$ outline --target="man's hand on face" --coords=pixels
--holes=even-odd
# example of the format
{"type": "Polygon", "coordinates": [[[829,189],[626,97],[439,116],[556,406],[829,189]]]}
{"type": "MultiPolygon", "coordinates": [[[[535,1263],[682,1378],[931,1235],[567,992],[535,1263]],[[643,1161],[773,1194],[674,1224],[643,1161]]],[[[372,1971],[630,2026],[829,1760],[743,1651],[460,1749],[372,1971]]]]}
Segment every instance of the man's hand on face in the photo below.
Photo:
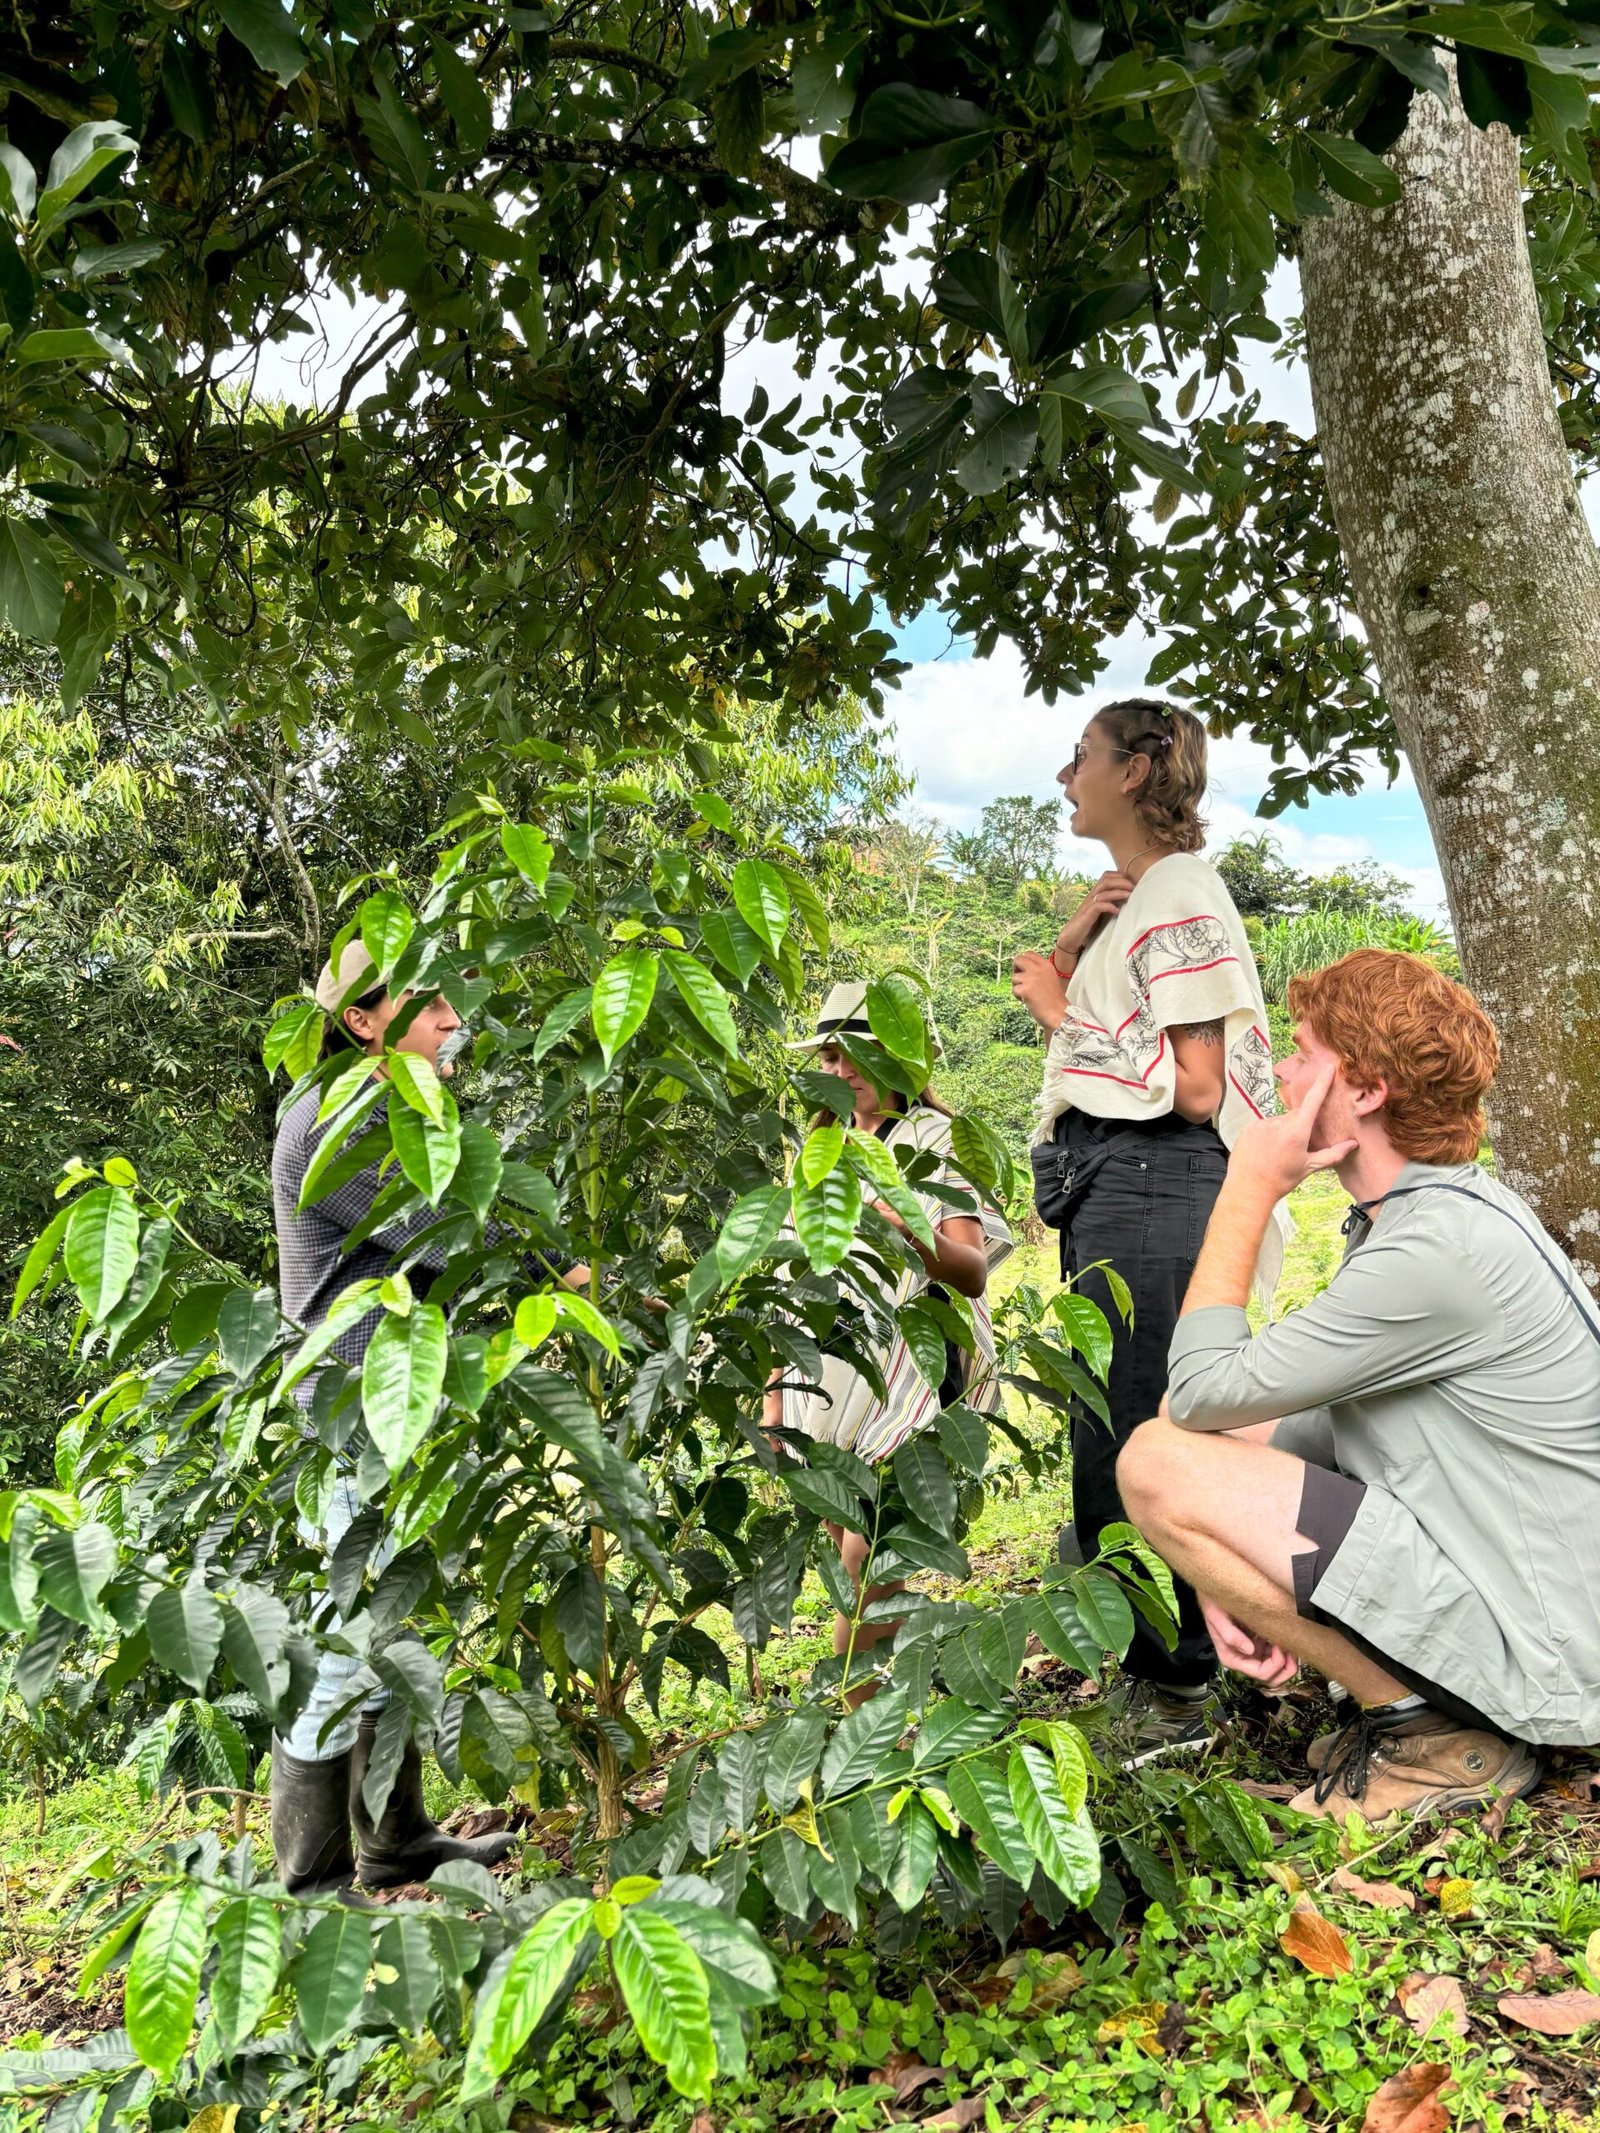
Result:
{"type": "Polygon", "coordinates": [[[1319,1072],[1295,1107],[1271,1118],[1250,1119],[1241,1129],[1230,1154],[1229,1176],[1248,1179],[1271,1191],[1275,1201],[1287,1195],[1314,1172],[1334,1167],[1355,1151],[1358,1144],[1352,1137],[1321,1147],[1313,1147],[1318,1120],[1336,1076],[1337,1067],[1331,1063],[1319,1072]]]}

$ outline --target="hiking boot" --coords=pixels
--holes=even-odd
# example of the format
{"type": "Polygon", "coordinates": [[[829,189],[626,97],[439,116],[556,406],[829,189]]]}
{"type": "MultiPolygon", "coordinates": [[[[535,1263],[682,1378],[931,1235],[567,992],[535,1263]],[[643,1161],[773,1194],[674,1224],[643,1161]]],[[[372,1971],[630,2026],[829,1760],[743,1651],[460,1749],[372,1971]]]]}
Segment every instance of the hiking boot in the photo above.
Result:
{"type": "MultiPolygon", "coordinates": [[[[1320,1773],[1330,1750],[1340,1737],[1350,1720],[1342,1717],[1332,1729],[1311,1739],[1306,1749],[1306,1766],[1315,1774],[1320,1773]]],[[[1341,1712],[1349,1701],[1348,1692],[1335,1685],[1330,1685],[1330,1698],[1341,1712]]]]}
{"type": "Polygon", "coordinates": [[[361,1794],[379,1721],[376,1717],[361,1719],[356,1747],[349,1758],[347,1810],[357,1836],[356,1877],[364,1888],[383,1888],[424,1881],[445,1861],[466,1860],[489,1869],[507,1857],[516,1840],[508,1829],[473,1838],[458,1837],[445,1832],[426,1814],[422,1783],[422,1754],[414,1741],[408,1742],[382,1815],[374,1821],[361,1794]]]}
{"type": "Polygon", "coordinates": [[[349,1891],[355,1879],[355,1860],[350,1831],[349,1806],[351,1756],[349,1752],[323,1761],[307,1761],[293,1756],[276,1736],[271,1745],[270,1814],[271,1843],[278,1877],[287,1892],[297,1894],[349,1891]]]}
{"type": "Polygon", "coordinates": [[[1373,1824],[1407,1812],[1423,1817],[1441,1816],[1485,1803],[1492,1795],[1526,1796],[1537,1785],[1541,1767],[1533,1749],[1490,1732],[1466,1728],[1445,1714],[1426,1708],[1387,1720],[1372,1711],[1360,1711],[1328,1742],[1315,1782],[1292,1799],[1289,1805],[1306,1814],[1337,1820],[1354,1809],[1373,1824]]]}
{"type": "Polygon", "coordinates": [[[1184,1688],[1128,1677],[1102,1699],[1109,1740],[1108,1762],[1129,1770],[1170,1754],[1202,1753],[1214,1743],[1215,1700],[1211,1683],[1184,1688]]]}

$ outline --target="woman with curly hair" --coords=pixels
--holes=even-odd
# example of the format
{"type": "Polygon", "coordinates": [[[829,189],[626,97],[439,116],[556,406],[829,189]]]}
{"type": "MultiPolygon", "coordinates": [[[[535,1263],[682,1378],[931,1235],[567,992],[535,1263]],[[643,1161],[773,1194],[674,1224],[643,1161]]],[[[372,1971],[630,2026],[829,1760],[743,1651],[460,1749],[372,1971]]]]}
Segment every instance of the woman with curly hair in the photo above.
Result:
{"type": "MultiPolygon", "coordinates": [[[[1240,917],[1218,872],[1203,856],[1206,730],[1190,711],[1136,697],[1097,709],[1059,780],[1071,805],[1073,834],[1104,843],[1113,863],[1060,932],[1051,954],[1023,953],[1014,960],[1013,991],[1050,1036],[1033,1158],[1040,1216],[1060,1232],[1062,1276],[1103,1307],[1116,1330],[1108,1387],[1110,1427],[1084,1410],[1073,1427],[1073,1532],[1063,1534],[1063,1553],[1093,1554],[1102,1528],[1126,1517],[1114,1477],[1118,1452],[1134,1429],[1157,1410],[1166,1385],[1168,1347],[1234,1137],[1243,1120],[1276,1109],[1262,987],[1240,917]],[[1131,1323],[1117,1310],[1106,1262],[1132,1294],[1131,1323]]],[[[1118,1711],[1130,1761],[1206,1744],[1215,1655],[1193,1592],[1180,1584],[1180,1636],[1173,1652],[1142,1621],[1127,1657],[1118,1711]]],[[[1281,1259],[1281,1237],[1274,1227],[1258,1268],[1258,1285],[1269,1294],[1281,1259]]]]}

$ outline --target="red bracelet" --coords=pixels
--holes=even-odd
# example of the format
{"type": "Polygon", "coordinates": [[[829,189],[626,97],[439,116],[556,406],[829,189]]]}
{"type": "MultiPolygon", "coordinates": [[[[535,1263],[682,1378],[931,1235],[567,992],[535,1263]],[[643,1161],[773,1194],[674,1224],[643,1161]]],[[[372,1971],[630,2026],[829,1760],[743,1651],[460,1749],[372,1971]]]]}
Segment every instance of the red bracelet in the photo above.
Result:
{"type": "MultiPolygon", "coordinates": [[[[1053,946],[1049,958],[1052,968],[1064,981],[1072,975],[1071,969],[1062,971],[1056,961],[1057,949],[1053,946]]],[[[1072,960],[1074,968],[1077,958],[1077,953],[1072,951],[1072,960]]]]}

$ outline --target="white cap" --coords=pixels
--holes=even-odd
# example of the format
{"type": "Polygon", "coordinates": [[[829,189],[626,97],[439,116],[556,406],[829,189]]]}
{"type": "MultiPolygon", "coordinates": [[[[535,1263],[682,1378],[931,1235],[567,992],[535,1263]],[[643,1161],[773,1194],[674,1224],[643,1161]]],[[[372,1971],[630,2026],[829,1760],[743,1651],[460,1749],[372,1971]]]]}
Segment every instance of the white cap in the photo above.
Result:
{"type": "Polygon", "coordinates": [[[315,1000],[328,1015],[337,1015],[342,1007],[350,1005],[372,988],[377,978],[377,967],[359,935],[346,944],[336,964],[331,960],[325,964],[315,987],[315,1000]]]}

